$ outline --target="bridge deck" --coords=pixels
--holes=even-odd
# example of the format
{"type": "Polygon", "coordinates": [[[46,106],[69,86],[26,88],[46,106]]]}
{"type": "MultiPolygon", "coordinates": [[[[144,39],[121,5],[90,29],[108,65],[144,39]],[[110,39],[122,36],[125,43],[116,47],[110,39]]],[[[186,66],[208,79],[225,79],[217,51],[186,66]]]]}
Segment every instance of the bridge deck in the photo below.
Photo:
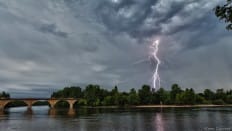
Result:
{"type": "Polygon", "coordinates": [[[80,98],[0,98],[0,100],[77,100],[80,98]]]}

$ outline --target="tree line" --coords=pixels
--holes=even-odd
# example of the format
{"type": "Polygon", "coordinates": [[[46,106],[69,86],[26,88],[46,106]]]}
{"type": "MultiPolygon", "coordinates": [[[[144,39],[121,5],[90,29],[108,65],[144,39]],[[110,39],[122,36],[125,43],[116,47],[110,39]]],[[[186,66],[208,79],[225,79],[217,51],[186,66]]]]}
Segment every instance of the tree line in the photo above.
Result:
{"type": "Polygon", "coordinates": [[[209,89],[205,89],[203,93],[196,93],[193,88],[183,90],[178,84],[173,84],[170,90],[165,90],[163,87],[155,91],[148,85],[143,85],[140,89],[136,90],[133,88],[128,92],[120,92],[116,86],[110,91],[102,88],[98,85],[94,85],[90,84],[83,89],[75,86],[71,87],[66,87],[63,89],[53,93],[51,96],[53,98],[80,98],[77,104],[83,106],[122,106],[139,105],[162,104],[168,104],[183,105],[206,104],[215,104],[219,105],[226,104],[232,104],[232,90],[228,90],[226,91],[222,89],[217,89],[215,92],[209,89]]]}
{"type": "Polygon", "coordinates": [[[0,94],[0,98],[5,98],[3,99],[7,98],[10,98],[10,94],[5,92],[6,91],[2,91],[0,94]]]}

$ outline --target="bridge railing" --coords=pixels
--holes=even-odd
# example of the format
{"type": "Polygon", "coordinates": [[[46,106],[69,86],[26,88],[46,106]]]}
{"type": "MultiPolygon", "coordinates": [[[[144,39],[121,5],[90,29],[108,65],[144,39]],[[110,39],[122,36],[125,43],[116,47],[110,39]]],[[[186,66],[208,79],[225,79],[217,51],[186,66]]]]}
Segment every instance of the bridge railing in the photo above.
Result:
{"type": "Polygon", "coordinates": [[[51,97],[53,98],[0,98],[0,100],[78,100],[81,98],[57,98],[51,97]]]}

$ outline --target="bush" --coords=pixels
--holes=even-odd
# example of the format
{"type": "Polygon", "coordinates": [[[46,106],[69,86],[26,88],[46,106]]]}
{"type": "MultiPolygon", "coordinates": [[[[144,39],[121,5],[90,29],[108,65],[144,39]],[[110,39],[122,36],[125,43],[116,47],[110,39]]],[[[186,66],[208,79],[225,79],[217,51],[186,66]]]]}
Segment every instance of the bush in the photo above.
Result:
{"type": "Polygon", "coordinates": [[[212,101],[208,100],[205,100],[201,103],[204,104],[212,104],[212,101]]]}
{"type": "Polygon", "coordinates": [[[78,101],[78,105],[84,106],[87,105],[87,100],[85,99],[81,99],[78,101]]]}
{"type": "Polygon", "coordinates": [[[225,103],[222,99],[218,99],[213,101],[212,100],[212,104],[219,105],[224,105],[225,103]]]}
{"type": "Polygon", "coordinates": [[[232,104],[232,95],[228,95],[226,99],[226,103],[228,104],[232,104]]]}
{"type": "Polygon", "coordinates": [[[102,105],[107,106],[114,105],[114,100],[112,96],[106,96],[103,100],[102,105]]]}

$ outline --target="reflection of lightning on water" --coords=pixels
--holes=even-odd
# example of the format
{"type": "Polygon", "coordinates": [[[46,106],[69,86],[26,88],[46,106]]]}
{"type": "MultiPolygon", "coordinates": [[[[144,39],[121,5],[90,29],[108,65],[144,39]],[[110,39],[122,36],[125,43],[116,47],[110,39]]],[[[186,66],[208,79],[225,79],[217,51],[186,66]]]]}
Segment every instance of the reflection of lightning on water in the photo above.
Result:
{"type": "Polygon", "coordinates": [[[163,118],[162,113],[157,113],[155,117],[155,126],[158,131],[164,131],[164,128],[165,124],[163,118]]]}
{"type": "Polygon", "coordinates": [[[157,55],[158,54],[159,46],[159,40],[155,40],[157,41],[154,41],[151,47],[152,51],[151,57],[155,59],[157,63],[156,64],[155,70],[153,76],[153,88],[156,89],[157,85],[159,89],[160,87],[160,78],[158,73],[160,62],[161,64],[160,60],[157,55]]]}

